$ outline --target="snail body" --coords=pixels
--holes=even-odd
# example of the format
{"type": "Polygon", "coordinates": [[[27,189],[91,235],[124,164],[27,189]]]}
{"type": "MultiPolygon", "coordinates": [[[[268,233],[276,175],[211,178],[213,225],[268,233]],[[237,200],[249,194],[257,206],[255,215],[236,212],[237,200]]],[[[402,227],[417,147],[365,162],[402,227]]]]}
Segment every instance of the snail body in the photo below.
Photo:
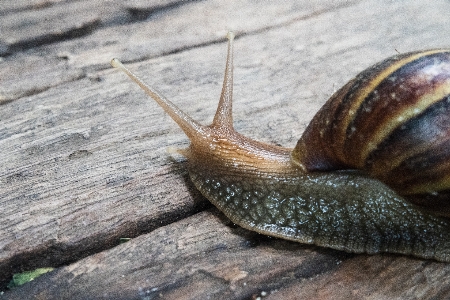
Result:
{"type": "Polygon", "coordinates": [[[189,137],[191,145],[180,152],[187,157],[190,178],[201,193],[235,223],[243,227],[260,233],[295,241],[356,253],[374,253],[385,252],[406,254],[428,259],[450,262],[450,222],[448,209],[450,180],[450,50],[435,50],[403,54],[386,60],[364,71],[334,94],[313,119],[294,149],[265,144],[243,136],[234,130],[232,118],[232,87],[233,71],[232,58],[233,34],[229,33],[228,51],[224,82],[218,108],[211,126],[205,126],[198,123],[153,89],[146,85],[114,58],[110,63],[125,72],[137,83],[164,109],[189,137]],[[416,168],[419,172],[416,178],[412,174],[416,168]]]}

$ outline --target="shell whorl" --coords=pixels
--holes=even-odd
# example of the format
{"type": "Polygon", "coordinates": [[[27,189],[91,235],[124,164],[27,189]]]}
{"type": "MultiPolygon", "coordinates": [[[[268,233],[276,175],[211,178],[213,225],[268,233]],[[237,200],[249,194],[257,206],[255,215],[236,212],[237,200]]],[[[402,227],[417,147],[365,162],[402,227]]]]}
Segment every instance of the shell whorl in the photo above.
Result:
{"type": "Polygon", "coordinates": [[[373,177],[381,180],[403,195],[411,195],[424,194],[448,199],[447,191],[450,190],[450,50],[440,49],[428,51],[401,54],[385,60],[362,72],[333,95],[312,120],[299,141],[292,157],[308,170],[312,171],[346,169],[355,169],[362,170],[373,177]]]}

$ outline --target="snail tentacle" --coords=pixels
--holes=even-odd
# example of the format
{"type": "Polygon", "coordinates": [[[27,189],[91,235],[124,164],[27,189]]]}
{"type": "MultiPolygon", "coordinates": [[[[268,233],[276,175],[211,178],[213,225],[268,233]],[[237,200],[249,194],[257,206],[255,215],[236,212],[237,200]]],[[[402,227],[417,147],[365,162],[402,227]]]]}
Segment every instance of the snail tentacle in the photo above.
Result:
{"type": "Polygon", "coordinates": [[[137,76],[133,73],[120,62],[117,58],[113,58],[110,63],[113,67],[117,68],[122,71],[126,74],[135,82],[153,99],[162,107],[165,111],[179,126],[185,133],[188,137],[197,136],[201,134],[203,130],[204,126],[203,126],[193,119],[155,89],[151,87],[146,84],[137,76]]]}
{"type": "Polygon", "coordinates": [[[222,90],[218,106],[213,122],[211,126],[223,127],[226,128],[233,129],[232,106],[233,80],[233,47],[234,35],[231,31],[227,35],[228,41],[228,45],[226,65],[224,78],[222,90]]]}

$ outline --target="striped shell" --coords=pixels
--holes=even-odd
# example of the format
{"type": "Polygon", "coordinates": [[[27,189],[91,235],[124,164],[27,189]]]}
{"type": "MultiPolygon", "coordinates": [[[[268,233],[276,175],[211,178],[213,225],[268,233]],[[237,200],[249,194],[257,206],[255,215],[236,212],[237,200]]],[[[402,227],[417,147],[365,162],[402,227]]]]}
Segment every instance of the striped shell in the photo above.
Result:
{"type": "Polygon", "coordinates": [[[293,155],[294,159],[310,171],[349,169],[359,169],[387,184],[399,193],[422,203],[432,198],[442,202],[450,198],[450,50],[441,49],[403,54],[389,58],[364,71],[334,94],[316,115],[297,144],[293,155]]]}

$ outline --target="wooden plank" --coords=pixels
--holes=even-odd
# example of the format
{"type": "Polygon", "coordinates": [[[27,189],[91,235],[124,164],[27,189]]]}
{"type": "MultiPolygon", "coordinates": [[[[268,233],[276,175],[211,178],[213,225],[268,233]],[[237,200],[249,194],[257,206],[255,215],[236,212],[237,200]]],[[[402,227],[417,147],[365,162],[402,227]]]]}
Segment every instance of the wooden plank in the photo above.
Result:
{"type": "Polygon", "coordinates": [[[4,15],[21,11],[33,9],[38,9],[47,7],[59,2],[63,2],[59,0],[18,0],[16,1],[2,1],[0,4],[0,15],[4,15]]]}
{"type": "Polygon", "coordinates": [[[0,104],[24,97],[42,92],[54,86],[57,86],[65,82],[69,82],[81,79],[86,76],[82,69],[69,67],[67,60],[63,55],[59,56],[41,56],[27,54],[29,55],[19,55],[11,59],[0,62],[0,76],[1,80],[0,91],[0,104]],[[18,78],[23,79],[18,81],[18,78]]]}
{"type": "MultiPolygon", "coordinates": [[[[320,288],[322,298],[330,298],[334,295],[358,299],[373,295],[420,298],[425,294],[437,297],[448,295],[447,282],[449,267],[444,264],[391,255],[359,256],[266,238],[232,226],[213,209],[198,214],[207,204],[187,178],[184,159],[167,155],[166,147],[186,145],[186,139],[171,121],[131,83],[114,69],[100,71],[112,55],[138,62],[129,66],[202,123],[210,122],[219,95],[225,55],[222,33],[234,25],[237,30],[235,73],[235,125],[239,132],[263,141],[293,146],[311,117],[331,93],[359,71],[386,56],[415,49],[448,46],[450,32],[448,13],[450,4],[444,1],[399,3],[376,1],[362,1],[336,5],[334,1],[309,2],[287,5],[283,2],[276,11],[273,3],[259,6],[209,1],[183,5],[147,21],[99,29],[90,36],[45,46],[5,58],[2,64],[11,69],[13,58],[22,57],[24,62],[43,50],[52,55],[66,52],[68,59],[66,65],[73,77],[28,97],[18,93],[15,100],[2,105],[0,137],[2,167],[0,171],[0,208],[4,217],[0,221],[0,273],[5,283],[14,272],[41,266],[58,266],[75,262],[5,294],[10,299],[33,295],[50,298],[73,298],[89,295],[93,298],[135,298],[148,295],[170,298],[186,295],[198,298],[207,295],[217,295],[226,298],[246,298],[267,293],[289,298],[304,290],[304,295],[314,297],[320,288]],[[118,244],[119,237],[139,237],[107,251],[99,252],[118,244]],[[287,6],[289,10],[285,19],[281,17],[287,6]],[[420,281],[420,288],[411,288],[420,281]]],[[[61,72],[65,65],[49,69],[44,73],[61,72]]],[[[36,68],[34,79],[44,75],[36,68]]]]}
{"type": "Polygon", "coordinates": [[[385,299],[449,299],[450,295],[450,268],[448,264],[430,262],[386,255],[380,256],[367,256],[361,255],[345,261],[336,269],[317,276],[312,285],[307,281],[290,283],[271,295],[266,299],[385,299]]]}
{"type": "Polygon", "coordinates": [[[77,1],[72,4],[76,8],[60,6],[37,10],[27,11],[9,15],[6,19],[0,18],[0,22],[6,23],[4,32],[0,37],[0,48],[7,49],[2,53],[7,53],[12,49],[18,49],[38,43],[50,43],[24,52],[16,52],[0,61],[0,77],[7,82],[0,90],[0,101],[10,101],[28,95],[43,91],[51,87],[68,81],[66,76],[60,76],[60,72],[53,74],[51,69],[43,70],[33,67],[18,71],[16,65],[23,66],[30,60],[37,66],[55,64],[67,70],[67,74],[77,74],[74,78],[88,77],[97,70],[110,67],[109,62],[112,57],[119,57],[125,62],[138,61],[223,41],[226,33],[229,29],[245,32],[260,31],[270,27],[275,19],[275,26],[281,26],[299,18],[305,18],[312,15],[352,3],[344,0],[323,3],[319,1],[287,5],[275,4],[260,4],[260,9],[265,9],[267,13],[260,15],[254,15],[251,11],[258,8],[240,1],[234,0],[224,6],[218,1],[192,3],[188,5],[175,5],[169,2],[163,3],[167,9],[156,9],[158,1],[149,1],[145,7],[138,3],[133,2],[124,7],[120,5],[124,2],[99,2],[108,7],[103,7],[96,1],[77,1]],[[43,28],[36,29],[16,24],[24,21],[29,14],[35,14],[30,26],[44,18],[51,19],[43,28]],[[8,84],[15,81],[18,73],[27,75],[27,85],[8,84]],[[149,22],[141,22],[142,16],[130,16],[127,11],[138,11],[140,15],[145,11],[149,16],[149,22]],[[87,36],[67,40],[65,35],[69,35],[72,28],[87,36]],[[209,26],[193,26],[191,20],[194,15],[200,15],[196,22],[209,24],[209,26]],[[19,33],[15,32],[15,27],[24,27],[19,33]],[[76,19],[77,13],[84,16],[81,20],[76,19]],[[109,24],[114,20],[119,23],[115,26],[109,24]],[[47,74],[41,81],[42,74],[47,74]],[[51,20],[58,22],[52,25],[51,20]],[[91,18],[93,12],[98,13],[91,18]],[[93,21],[95,29],[91,27],[93,21]],[[53,81],[46,80],[53,77],[53,81]]]}
{"type": "Polygon", "coordinates": [[[81,2],[75,1],[71,3],[67,2],[62,5],[52,5],[30,6],[31,9],[19,10],[13,13],[5,14],[0,20],[0,25],[2,29],[0,40],[4,47],[2,54],[14,52],[39,46],[39,45],[51,43],[60,40],[72,38],[86,34],[93,31],[100,23],[99,8],[107,9],[109,7],[113,7],[113,5],[100,7],[98,4],[94,6],[90,5],[86,7],[88,2],[81,2]]]}
{"type": "Polygon", "coordinates": [[[147,235],[139,237],[118,247],[92,256],[62,269],[51,272],[9,295],[11,299],[22,299],[31,294],[40,299],[84,299],[101,297],[107,299],[129,299],[141,297],[172,299],[228,299],[248,297],[270,287],[270,282],[280,284],[292,282],[299,278],[312,276],[337,268],[340,261],[348,256],[337,252],[333,254],[320,252],[296,243],[267,238],[234,226],[219,213],[213,209],[158,229],[147,235]],[[48,286],[46,282],[58,282],[58,285],[48,286]],[[108,278],[121,278],[114,282],[108,278]]]}

